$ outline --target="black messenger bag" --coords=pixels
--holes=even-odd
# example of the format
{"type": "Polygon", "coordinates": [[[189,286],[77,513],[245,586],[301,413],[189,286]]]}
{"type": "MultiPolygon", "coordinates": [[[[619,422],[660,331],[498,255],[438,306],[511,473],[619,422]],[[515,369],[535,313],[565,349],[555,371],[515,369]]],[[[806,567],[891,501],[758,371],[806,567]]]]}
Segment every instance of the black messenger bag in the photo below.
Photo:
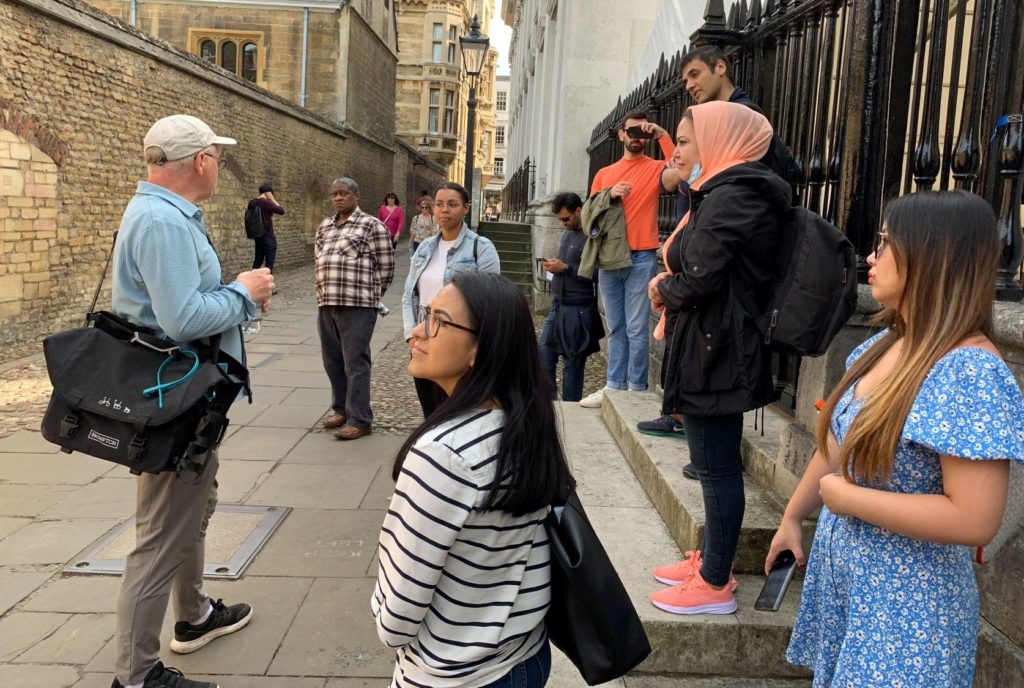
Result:
{"type": "Polygon", "coordinates": [[[186,349],[110,312],[88,312],[85,327],[63,331],[45,338],[42,346],[53,391],[41,425],[41,436],[69,453],[76,451],[129,467],[133,474],[171,471],[200,477],[210,452],[217,448],[228,427],[227,411],[243,389],[249,394],[248,375],[245,366],[220,350],[220,335],[211,338],[209,345],[186,349]]]}
{"type": "Polygon", "coordinates": [[[155,473],[172,470],[202,472],[208,452],[218,446],[228,426],[227,410],[246,384],[245,367],[219,350],[218,341],[207,352],[185,351],[170,341],[155,336],[110,313],[100,312],[88,314],[92,326],[64,331],[46,338],[43,344],[48,373],[54,389],[41,425],[42,436],[68,452],[76,451],[127,466],[133,473],[155,473]]]}

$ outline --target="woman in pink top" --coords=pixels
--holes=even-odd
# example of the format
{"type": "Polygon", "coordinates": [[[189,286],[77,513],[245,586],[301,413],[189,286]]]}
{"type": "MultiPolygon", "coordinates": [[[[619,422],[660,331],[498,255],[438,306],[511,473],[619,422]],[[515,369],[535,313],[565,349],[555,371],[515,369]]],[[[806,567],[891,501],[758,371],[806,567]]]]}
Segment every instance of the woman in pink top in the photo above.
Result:
{"type": "Polygon", "coordinates": [[[391,192],[385,196],[384,203],[378,209],[377,214],[377,218],[383,222],[387,229],[391,238],[393,246],[397,246],[398,238],[405,224],[405,218],[404,211],[401,207],[399,198],[395,193],[391,192]]]}

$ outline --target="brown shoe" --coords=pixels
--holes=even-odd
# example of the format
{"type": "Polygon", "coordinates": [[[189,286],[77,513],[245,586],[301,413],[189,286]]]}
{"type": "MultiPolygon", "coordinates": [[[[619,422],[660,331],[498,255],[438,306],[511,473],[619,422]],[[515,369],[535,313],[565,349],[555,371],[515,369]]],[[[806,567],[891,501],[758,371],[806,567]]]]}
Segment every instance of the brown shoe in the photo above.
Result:
{"type": "Polygon", "coordinates": [[[346,425],[334,433],[334,437],[340,440],[354,440],[372,433],[372,426],[367,426],[362,428],[349,425],[346,425]]]}
{"type": "Polygon", "coordinates": [[[332,429],[339,428],[345,425],[347,418],[343,415],[333,411],[332,414],[322,421],[322,427],[326,429],[332,429]]]}

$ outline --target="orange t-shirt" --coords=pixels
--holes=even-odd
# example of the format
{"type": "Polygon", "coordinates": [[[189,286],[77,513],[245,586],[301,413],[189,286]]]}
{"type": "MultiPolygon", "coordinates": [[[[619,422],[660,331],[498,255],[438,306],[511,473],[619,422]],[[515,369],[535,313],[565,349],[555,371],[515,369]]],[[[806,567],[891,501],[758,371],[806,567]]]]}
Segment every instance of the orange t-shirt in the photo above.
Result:
{"type": "Polygon", "coordinates": [[[657,218],[658,212],[658,201],[661,191],[661,175],[674,151],[671,140],[667,135],[657,139],[666,160],[655,160],[645,155],[631,159],[623,158],[613,164],[599,170],[594,179],[591,190],[591,195],[602,190],[609,188],[622,181],[630,182],[632,186],[631,192],[622,199],[626,225],[627,240],[630,250],[634,251],[655,249],[659,247],[657,218]]]}

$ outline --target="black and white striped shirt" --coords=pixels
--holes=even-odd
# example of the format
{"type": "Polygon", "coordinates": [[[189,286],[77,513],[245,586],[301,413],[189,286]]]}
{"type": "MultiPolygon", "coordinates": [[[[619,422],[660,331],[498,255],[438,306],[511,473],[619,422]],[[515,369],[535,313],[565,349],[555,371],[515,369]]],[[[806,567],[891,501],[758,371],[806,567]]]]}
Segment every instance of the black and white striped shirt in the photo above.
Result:
{"type": "Polygon", "coordinates": [[[495,460],[505,419],[501,410],[478,410],[431,429],[411,449],[404,462],[379,539],[379,575],[371,606],[381,640],[398,651],[392,686],[442,688],[483,686],[502,677],[514,666],[539,651],[546,636],[544,618],[550,602],[550,552],[543,522],[547,508],[517,518],[505,511],[482,510],[495,478],[495,460]]]}

